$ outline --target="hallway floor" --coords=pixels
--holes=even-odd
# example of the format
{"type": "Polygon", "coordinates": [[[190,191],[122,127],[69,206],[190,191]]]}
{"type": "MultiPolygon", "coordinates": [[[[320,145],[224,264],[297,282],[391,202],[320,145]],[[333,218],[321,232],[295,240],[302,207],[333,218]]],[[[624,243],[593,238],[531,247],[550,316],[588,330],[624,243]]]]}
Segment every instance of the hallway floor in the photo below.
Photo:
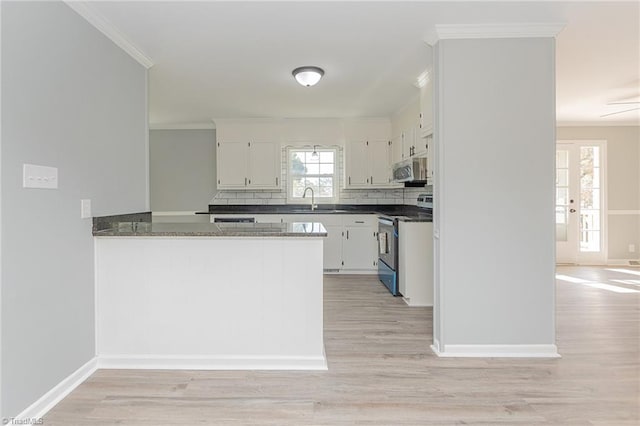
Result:
{"type": "Polygon", "coordinates": [[[436,424],[537,425],[637,425],[640,420],[640,269],[625,267],[623,272],[597,267],[558,267],[557,294],[557,343],[562,359],[504,359],[438,358],[429,349],[432,339],[432,310],[428,308],[408,308],[400,298],[393,298],[374,276],[325,276],[325,345],[330,369],[324,372],[99,370],[48,413],[44,420],[46,425],[422,425],[436,424]]]}

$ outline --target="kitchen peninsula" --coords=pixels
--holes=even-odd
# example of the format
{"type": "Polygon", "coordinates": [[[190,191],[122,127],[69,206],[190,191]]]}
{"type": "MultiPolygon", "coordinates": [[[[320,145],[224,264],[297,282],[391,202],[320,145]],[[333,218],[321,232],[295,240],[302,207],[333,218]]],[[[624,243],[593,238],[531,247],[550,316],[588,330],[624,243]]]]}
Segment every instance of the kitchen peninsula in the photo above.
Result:
{"type": "Polygon", "coordinates": [[[153,223],[148,214],[141,217],[116,217],[94,220],[96,267],[96,347],[100,368],[207,369],[293,369],[316,370],[326,369],[323,340],[323,238],[328,234],[321,223],[165,223],[153,223]]]}

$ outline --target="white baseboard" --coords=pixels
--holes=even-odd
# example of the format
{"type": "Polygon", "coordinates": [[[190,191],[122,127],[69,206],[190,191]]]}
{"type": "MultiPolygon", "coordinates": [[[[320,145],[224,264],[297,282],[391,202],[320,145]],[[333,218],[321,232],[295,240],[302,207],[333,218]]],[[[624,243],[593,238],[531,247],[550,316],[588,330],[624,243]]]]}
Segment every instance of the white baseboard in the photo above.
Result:
{"type": "Polygon", "coordinates": [[[607,266],[631,266],[629,261],[639,261],[640,259],[608,259],[607,264],[607,266]]]}
{"type": "Polygon", "coordinates": [[[309,356],[302,356],[298,357],[292,356],[181,356],[133,355],[103,355],[98,358],[98,369],[152,369],[185,370],[328,370],[326,356],[315,357],[309,356]]]}
{"type": "Polygon", "coordinates": [[[560,358],[556,345],[476,345],[445,345],[442,351],[440,345],[431,345],[432,350],[438,357],[470,357],[491,358],[495,357],[512,358],[560,358]]]}
{"type": "Polygon", "coordinates": [[[94,357],[89,361],[63,380],[15,417],[16,421],[26,419],[41,418],[51,409],[97,370],[97,359],[94,357]]]}

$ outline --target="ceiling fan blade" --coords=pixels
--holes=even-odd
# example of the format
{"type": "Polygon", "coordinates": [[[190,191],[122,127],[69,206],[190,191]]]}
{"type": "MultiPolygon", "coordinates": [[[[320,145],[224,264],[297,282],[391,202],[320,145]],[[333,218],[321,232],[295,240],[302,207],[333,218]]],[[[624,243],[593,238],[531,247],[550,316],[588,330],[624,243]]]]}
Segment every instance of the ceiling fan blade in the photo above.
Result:
{"type": "Polygon", "coordinates": [[[640,107],[635,107],[637,108],[633,108],[626,110],[620,111],[606,114],[599,116],[602,117],[600,118],[609,116],[623,113],[638,110],[640,110],[640,107]]]}
{"type": "Polygon", "coordinates": [[[640,101],[631,101],[627,102],[610,102],[606,104],[608,105],[617,105],[634,104],[640,104],[640,101]]]}

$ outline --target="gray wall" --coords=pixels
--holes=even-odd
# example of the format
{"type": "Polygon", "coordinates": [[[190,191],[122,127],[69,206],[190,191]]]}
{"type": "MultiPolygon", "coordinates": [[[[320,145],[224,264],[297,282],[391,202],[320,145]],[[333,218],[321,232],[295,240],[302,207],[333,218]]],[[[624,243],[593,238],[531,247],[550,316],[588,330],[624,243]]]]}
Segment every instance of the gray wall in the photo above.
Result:
{"type": "Polygon", "coordinates": [[[506,345],[555,344],[554,317],[554,195],[555,129],[554,40],[550,38],[517,39],[445,40],[437,43],[435,52],[436,130],[436,214],[434,226],[440,237],[436,245],[438,291],[434,308],[440,322],[436,324],[435,336],[446,352],[446,345],[506,345]]]}
{"type": "Polygon", "coordinates": [[[608,259],[640,259],[640,127],[636,126],[605,127],[585,126],[583,127],[558,127],[557,132],[557,140],[607,140],[607,175],[608,209],[610,213],[607,218],[608,222],[608,259]],[[636,253],[628,252],[629,244],[636,244],[636,253]],[[615,211],[625,211],[628,213],[620,214],[615,211]]]}
{"type": "Polygon", "coordinates": [[[216,169],[215,130],[151,130],[149,142],[150,148],[150,199],[152,211],[206,211],[210,200],[216,192],[216,169]]]}
{"type": "Polygon", "coordinates": [[[80,199],[92,199],[94,215],[144,211],[146,196],[146,70],[62,2],[22,3],[2,2],[2,125],[1,144],[2,268],[1,275],[2,415],[6,417],[18,414],[67,376],[94,357],[94,293],[93,242],[90,219],[80,219],[80,199]],[[59,190],[22,189],[22,163],[59,167],[59,190]]]}

